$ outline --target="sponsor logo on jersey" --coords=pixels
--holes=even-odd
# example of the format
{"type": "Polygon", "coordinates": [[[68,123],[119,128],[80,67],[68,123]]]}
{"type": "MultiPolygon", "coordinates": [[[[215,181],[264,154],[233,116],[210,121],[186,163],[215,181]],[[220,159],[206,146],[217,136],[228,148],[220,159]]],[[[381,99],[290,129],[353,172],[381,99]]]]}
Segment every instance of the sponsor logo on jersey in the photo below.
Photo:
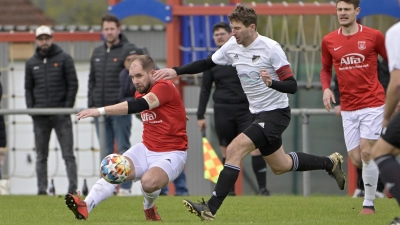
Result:
{"type": "Polygon", "coordinates": [[[260,59],[260,55],[253,55],[252,59],[252,63],[254,64],[258,64],[257,63],[259,60],[260,59]]]}
{"type": "Polygon", "coordinates": [[[258,85],[261,78],[260,79],[260,74],[257,72],[253,71],[248,74],[244,73],[238,75],[238,76],[240,80],[242,85],[246,87],[258,85]]]}
{"type": "Polygon", "coordinates": [[[366,49],[366,41],[358,41],[358,48],[359,50],[363,50],[366,49]]]}
{"type": "Polygon", "coordinates": [[[343,46],[338,46],[340,47],[334,48],[334,51],[336,51],[342,47],[343,46]]]}
{"type": "Polygon", "coordinates": [[[263,128],[264,128],[265,123],[264,122],[261,122],[257,124],[263,128]]]}
{"type": "Polygon", "coordinates": [[[162,123],[162,120],[156,120],[157,117],[156,113],[150,110],[146,110],[141,112],[141,117],[143,122],[146,123],[154,124],[155,123],[162,123]]]}
{"type": "Polygon", "coordinates": [[[364,62],[365,58],[365,56],[361,54],[357,53],[351,53],[344,55],[341,59],[341,64],[340,62],[341,67],[343,65],[349,66],[350,65],[360,64],[364,62]]]}

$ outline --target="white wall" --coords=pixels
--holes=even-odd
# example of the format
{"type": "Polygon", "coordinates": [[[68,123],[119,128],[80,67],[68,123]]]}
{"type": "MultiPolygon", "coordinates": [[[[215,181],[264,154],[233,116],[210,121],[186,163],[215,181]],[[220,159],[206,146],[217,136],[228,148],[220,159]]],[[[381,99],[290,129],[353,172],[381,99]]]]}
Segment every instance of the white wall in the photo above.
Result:
{"type": "MultiPolygon", "coordinates": [[[[11,186],[10,191],[11,194],[37,194],[35,166],[35,158],[33,129],[31,117],[27,115],[13,115],[8,117],[8,147],[9,173],[11,186]],[[32,163],[27,162],[28,155],[31,155],[32,163]]],[[[78,189],[81,190],[83,183],[83,179],[87,179],[89,188],[98,180],[100,160],[98,151],[99,145],[93,124],[91,119],[86,119],[74,124],[74,149],[79,148],[75,151],[78,167],[78,189]],[[90,147],[95,147],[93,152],[90,147]]],[[[66,194],[68,186],[64,162],[61,157],[60,148],[54,131],[53,130],[49,146],[50,148],[48,163],[48,168],[49,184],[52,177],[55,183],[56,194],[66,194]],[[58,151],[54,150],[58,147],[58,151]]],[[[9,66],[15,69],[8,73],[9,77],[8,81],[9,93],[3,93],[9,95],[9,109],[22,109],[26,108],[24,94],[24,62],[17,62],[9,66]],[[13,94],[16,97],[12,98],[13,94]]],[[[89,63],[85,62],[80,62],[76,64],[79,83],[79,88],[75,105],[75,108],[87,108],[87,86],[89,70],[89,63]]],[[[132,145],[141,141],[142,127],[142,123],[133,115],[133,121],[130,140],[132,145]]],[[[136,183],[132,190],[134,194],[140,194],[140,188],[136,183]]],[[[73,122],[76,122],[76,116],[72,115],[73,122]]]]}

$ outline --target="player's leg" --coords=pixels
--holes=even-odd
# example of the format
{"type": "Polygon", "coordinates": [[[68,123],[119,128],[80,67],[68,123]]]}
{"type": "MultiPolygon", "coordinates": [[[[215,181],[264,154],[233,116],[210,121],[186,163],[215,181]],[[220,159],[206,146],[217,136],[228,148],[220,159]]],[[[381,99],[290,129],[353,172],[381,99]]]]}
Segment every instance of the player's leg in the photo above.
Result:
{"type": "MultiPolygon", "coordinates": [[[[214,103],[214,118],[215,130],[217,134],[219,140],[221,153],[222,157],[222,164],[224,165],[226,161],[227,151],[227,147],[232,141],[240,132],[238,132],[238,128],[236,122],[236,116],[235,112],[237,111],[235,106],[231,104],[224,104],[214,103]]],[[[235,186],[233,186],[229,194],[231,196],[235,196],[235,186]]],[[[250,122],[247,126],[251,123],[251,115],[249,116],[250,122]]]]}
{"type": "MultiPolygon", "coordinates": [[[[267,164],[263,157],[258,149],[256,149],[250,153],[251,157],[252,168],[255,175],[259,190],[259,194],[264,196],[268,196],[271,194],[270,193],[267,188],[267,164]]],[[[238,134],[244,131],[252,122],[252,116],[248,108],[248,106],[240,106],[238,110],[236,112],[236,120],[238,134]]]]}
{"type": "Polygon", "coordinates": [[[182,173],[187,157],[187,151],[160,152],[155,152],[147,151],[147,160],[149,168],[141,177],[141,189],[144,196],[144,201],[143,203],[145,215],[147,220],[160,221],[161,219],[156,209],[155,202],[159,195],[162,187],[166,186],[170,182],[174,180],[182,173]]]}
{"type": "Polygon", "coordinates": [[[381,126],[383,119],[383,114],[384,106],[379,107],[362,109],[358,111],[360,122],[360,144],[362,164],[363,164],[362,170],[364,185],[365,193],[363,205],[363,209],[360,214],[372,214],[375,212],[374,203],[379,175],[379,171],[377,166],[375,162],[371,158],[371,150],[376,141],[380,137],[381,131],[381,126]]]}
{"type": "MultiPolygon", "coordinates": [[[[65,201],[67,206],[75,215],[76,219],[87,219],[89,214],[94,208],[97,205],[102,201],[112,196],[114,192],[117,185],[109,183],[102,178],[96,182],[90,190],[84,201],[80,199],[80,196],[75,196],[71,194],[67,194],[65,197],[65,201]]],[[[129,162],[131,170],[130,174],[126,180],[133,180],[137,177],[142,175],[148,168],[146,163],[146,147],[141,143],[135,145],[124,153],[124,155],[129,162]]]]}
{"type": "Polygon", "coordinates": [[[400,114],[398,113],[391,121],[387,128],[382,132],[382,136],[377,142],[372,149],[371,156],[375,161],[379,169],[381,176],[386,188],[390,193],[397,201],[400,206],[400,167],[399,162],[395,159],[400,153],[400,114]]]}

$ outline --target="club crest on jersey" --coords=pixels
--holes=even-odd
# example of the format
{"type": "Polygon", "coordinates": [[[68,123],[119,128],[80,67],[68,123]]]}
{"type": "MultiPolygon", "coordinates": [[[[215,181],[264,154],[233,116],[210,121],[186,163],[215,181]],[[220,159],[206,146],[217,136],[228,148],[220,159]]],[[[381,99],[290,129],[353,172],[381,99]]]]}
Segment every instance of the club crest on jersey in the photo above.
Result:
{"type": "Polygon", "coordinates": [[[252,63],[255,64],[257,64],[258,60],[259,62],[260,56],[258,55],[253,55],[252,59],[252,63]]]}
{"type": "Polygon", "coordinates": [[[366,41],[358,41],[358,46],[359,50],[363,50],[366,49],[366,41]]]}

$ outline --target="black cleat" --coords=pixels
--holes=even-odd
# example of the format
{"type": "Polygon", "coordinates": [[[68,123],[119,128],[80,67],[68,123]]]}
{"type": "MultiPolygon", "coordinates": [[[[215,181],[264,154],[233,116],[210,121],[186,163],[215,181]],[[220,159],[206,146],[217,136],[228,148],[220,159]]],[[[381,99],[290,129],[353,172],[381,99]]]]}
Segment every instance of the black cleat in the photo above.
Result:
{"type": "Polygon", "coordinates": [[[400,217],[396,217],[396,219],[395,217],[393,221],[392,221],[390,225],[400,225],[400,217]]]}
{"type": "Polygon", "coordinates": [[[202,202],[195,203],[188,200],[183,200],[183,204],[184,204],[188,211],[194,214],[199,217],[202,221],[212,221],[215,219],[215,215],[214,215],[211,213],[207,203],[202,198],[202,202]]]}

